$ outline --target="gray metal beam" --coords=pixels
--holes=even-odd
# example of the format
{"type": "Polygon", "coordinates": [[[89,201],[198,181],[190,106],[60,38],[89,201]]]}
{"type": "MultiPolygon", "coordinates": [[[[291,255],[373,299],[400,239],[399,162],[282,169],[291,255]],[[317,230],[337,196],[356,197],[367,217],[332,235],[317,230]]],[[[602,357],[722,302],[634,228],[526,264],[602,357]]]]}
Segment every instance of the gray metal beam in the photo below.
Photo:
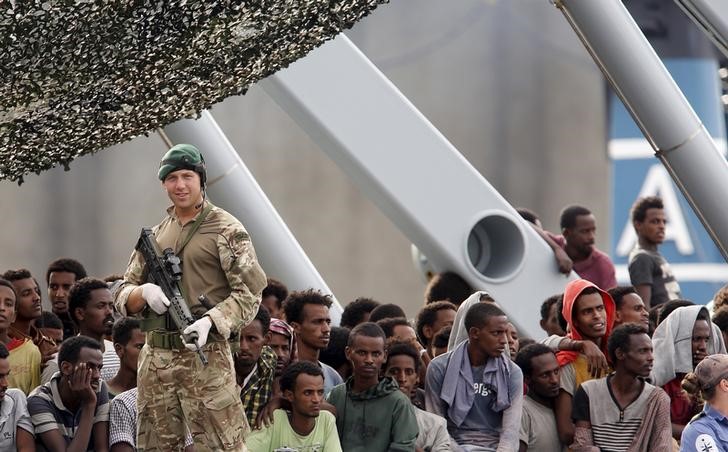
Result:
{"type": "Polygon", "coordinates": [[[728,259],[728,210],[724,207],[728,193],[728,164],[707,131],[658,57],[622,3],[614,0],[558,0],[553,3],[561,10],[617,94],[692,207],[724,257],[728,259]]]}
{"type": "Polygon", "coordinates": [[[546,297],[562,292],[568,278],[558,273],[552,252],[541,238],[523,221],[509,204],[447,140],[343,34],[303,58],[259,83],[264,90],[320,145],[322,149],[424,254],[435,271],[455,271],[476,287],[491,292],[522,332],[533,337],[544,335],[539,328],[539,306],[546,297]]]}

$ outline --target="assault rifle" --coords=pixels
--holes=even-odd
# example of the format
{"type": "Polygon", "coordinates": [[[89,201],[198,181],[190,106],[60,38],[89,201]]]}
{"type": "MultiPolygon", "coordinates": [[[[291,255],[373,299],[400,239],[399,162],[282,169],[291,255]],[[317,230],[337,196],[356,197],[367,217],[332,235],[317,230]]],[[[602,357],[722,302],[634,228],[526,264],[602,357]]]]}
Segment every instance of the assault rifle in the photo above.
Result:
{"type": "MultiPolygon", "coordinates": [[[[180,287],[182,274],[181,263],[179,258],[170,247],[160,252],[159,245],[151,228],[143,228],[135,248],[142,254],[146,263],[149,281],[159,286],[170,301],[168,312],[171,320],[181,332],[196,321],[181,293],[180,287]]],[[[198,343],[199,338],[197,332],[186,335],[182,334],[183,340],[187,343],[195,345],[196,350],[203,365],[207,365],[208,361],[198,343]]]]}

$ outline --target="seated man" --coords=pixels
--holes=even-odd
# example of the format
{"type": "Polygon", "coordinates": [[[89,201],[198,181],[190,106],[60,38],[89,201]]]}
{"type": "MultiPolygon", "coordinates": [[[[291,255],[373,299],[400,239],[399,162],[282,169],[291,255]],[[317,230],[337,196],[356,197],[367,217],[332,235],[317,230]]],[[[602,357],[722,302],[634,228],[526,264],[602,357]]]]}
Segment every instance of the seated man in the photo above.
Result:
{"type": "Polygon", "coordinates": [[[548,451],[555,452],[566,450],[559,439],[553,407],[560,390],[559,365],[554,352],[548,347],[542,344],[534,344],[525,347],[519,351],[515,358],[516,363],[522,371],[528,392],[524,398],[523,411],[520,433],[520,441],[519,452],[534,451],[544,452],[548,451]]]}
{"type": "Polygon", "coordinates": [[[463,324],[467,332],[468,339],[460,343],[451,351],[432,360],[427,370],[426,383],[426,404],[428,411],[446,418],[450,435],[465,451],[518,451],[518,433],[520,428],[523,399],[523,379],[521,370],[506,356],[508,319],[502,310],[493,303],[473,303],[465,315],[463,324]]]}
{"type": "Polygon", "coordinates": [[[291,361],[296,361],[297,355],[295,352],[295,341],[293,328],[289,324],[282,320],[271,317],[270,328],[270,335],[268,344],[277,357],[275,377],[280,377],[283,371],[291,361]]]}
{"type": "Polygon", "coordinates": [[[100,343],[103,356],[103,367],[101,377],[105,382],[116,376],[120,366],[120,360],[117,354],[112,341],[104,338],[111,335],[114,323],[113,312],[113,297],[105,281],[92,277],[86,277],[75,282],[71,288],[68,297],[70,314],[78,326],[78,334],[92,338],[100,343]]]}
{"type": "Polygon", "coordinates": [[[645,327],[637,324],[627,323],[616,328],[608,339],[608,350],[615,372],[604,378],[584,382],[576,391],[573,404],[573,417],[576,423],[574,443],[571,447],[575,450],[589,450],[593,448],[601,450],[640,451],[667,451],[672,450],[669,398],[663,390],[648,383],[644,379],[650,376],[653,362],[653,352],[652,343],[645,327]]]}
{"type": "MultiPolygon", "coordinates": [[[[420,353],[414,341],[405,341],[393,339],[388,342],[387,351],[387,357],[384,367],[384,374],[390,376],[397,382],[402,393],[412,400],[417,389],[420,369],[423,365],[420,358],[420,353]]],[[[457,449],[457,445],[453,443],[447,431],[447,424],[445,419],[415,406],[415,414],[419,431],[415,445],[415,449],[431,452],[449,452],[457,449]]]]}
{"type": "Polygon", "coordinates": [[[608,290],[608,292],[614,301],[616,309],[615,316],[615,328],[620,325],[626,323],[637,323],[649,329],[649,313],[635,288],[631,286],[618,286],[608,290]]]}
{"type": "Polygon", "coordinates": [[[115,351],[120,361],[120,366],[116,375],[107,382],[110,400],[121,393],[136,387],[137,381],[138,358],[141,350],[145,343],[145,333],[141,331],[139,320],[129,317],[123,317],[115,323],[112,332],[113,343],[115,351]]]}
{"type": "MultiPolygon", "coordinates": [[[[607,340],[613,328],[615,313],[614,303],[609,294],[587,280],[580,279],[568,283],[565,289],[562,310],[562,314],[567,323],[568,334],[567,338],[573,340],[582,340],[597,347],[607,356],[607,340]]],[[[560,380],[561,390],[554,407],[561,444],[572,444],[575,426],[572,417],[572,399],[578,387],[586,381],[603,376],[601,369],[594,373],[594,367],[586,356],[575,351],[559,351],[556,356],[561,367],[560,374],[560,380]]]]}
{"type": "Polygon", "coordinates": [[[708,355],[727,352],[719,329],[711,322],[708,310],[703,306],[693,305],[678,308],[671,312],[663,322],[659,324],[653,335],[653,342],[655,351],[654,368],[651,382],[665,390],[671,401],[671,420],[674,439],[679,440],[685,426],[701,409],[701,402],[687,396],[681,387],[681,383],[686,374],[690,372],[708,355]]]}
{"type": "Polygon", "coordinates": [[[365,322],[354,328],[350,334],[346,354],[352,365],[353,375],[343,384],[336,386],[331,392],[327,401],[337,409],[337,426],[342,448],[348,452],[397,451],[413,451],[418,432],[417,423],[413,407],[408,398],[400,390],[392,378],[387,376],[379,378],[380,372],[385,359],[385,334],[379,326],[370,322],[365,322]]]}
{"type": "Polygon", "coordinates": [[[234,366],[236,374],[236,381],[240,390],[240,395],[249,425],[254,425],[259,411],[269,400],[272,394],[277,360],[276,355],[271,348],[266,345],[270,336],[269,329],[271,320],[270,315],[265,307],[260,307],[254,319],[246,326],[240,330],[239,339],[239,349],[234,355],[234,366]]]}
{"type": "MultiPolygon", "coordinates": [[[[110,403],[109,426],[109,442],[110,452],[132,452],[136,451],[137,418],[137,405],[138,389],[135,387],[116,395],[110,403]]],[[[194,448],[192,438],[188,433],[185,443],[185,452],[193,452],[194,448]]]]}
{"type": "Polygon", "coordinates": [[[62,344],[58,356],[60,371],[56,373],[50,382],[35,389],[28,398],[28,408],[34,427],[38,446],[50,451],[91,450],[98,452],[108,452],[109,404],[106,385],[100,378],[103,359],[100,342],[85,336],[76,336],[68,339],[62,344]]]}
{"type": "Polygon", "coordinates": [[[427,304],[422,308],[418,314],[416,322],[416,329],[418,340],[427,350],[430,358],[434,357],[432,346],[433,339],[436,333],[445,327],[453,324],[457,310],[455,305],[446,301],[440,301],[427,304]]]}
{"type": "Polygon", "coordinates": [[[10,336],[11,323],[16,315],[16,290],[9,280],[0,279],[0,343],[4,344],[10,353],[8,360],[10,371],[7,377],[9,386],[20,389],[26,394],[30,393],[34,388],[40,384],[40,374],[41,354],[38,348],[29,338],[17,339],[10,336]]]}
{"type": "Polygon", "coordinates": [[[336,418],[330,412],[322,410],[321,406],[324,401],[324,381],[322,369],[314,363],[307,361],[300,361],[287,367],[280,379],[280,386],[284,397],[291,405],[290,413],[280,409],[274,410],[273,423],[250,434],[245,441],[247,448],[252,452],[266,452],[278,450],[311,451],[330,452],[342,452],[336,427],[336,418]]]}
{"type": "Polygon", "coordinates": [[[0,451],[16,451],[20,452],[35,451],[35,447],[33,435],[33,426],[28,413],[25,394],[19,389],[8,388],[8,375],[10,371],[10,364],[8,360],[9,352],[4,345],[0,343],[0,451]]]}

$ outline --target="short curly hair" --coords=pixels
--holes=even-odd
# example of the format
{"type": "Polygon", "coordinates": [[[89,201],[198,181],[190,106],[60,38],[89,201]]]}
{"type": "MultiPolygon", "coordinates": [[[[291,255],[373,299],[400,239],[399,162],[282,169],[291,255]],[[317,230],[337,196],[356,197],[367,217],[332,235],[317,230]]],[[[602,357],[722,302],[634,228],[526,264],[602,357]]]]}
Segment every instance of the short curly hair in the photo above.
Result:
{"type": "Polygon", "coordinates": [[[273,278],[267,278],[267,286],[263,289],[261,297],[266,298],[269,296],[274,296],[276,299],[276,305],[278,309],[280,309],[284,300],[288,297],[288,288],[280,281],[273,278]]]}
{"type": "Polygon", "coordinates": [[[69,307],[69,311],[73,320],[78,324],[79,322],[75,314],[75,310],[78,308],[85,308],[88,302],[91,298],[91,291],[99,289],[108,289],[108,284],[103,280],[93,277],[86,277],[77,281],[72,285],[68,295],[69,307]]]}
{"type": "Polygon", "coordinates": [[[46,272],[46,283],[50,283],[50,274],[56,272],[64,272],[73,273],[75,276],[75,280],[79,280],[87,277],[87,273],[83,265],[77,260],[69,258],[60,258],[52,261],[46,272]]]}
{"type": "Polygon", "coordinates": [[[438,311],[449,309],[456,311],[458,309],[456,305],[448,301],[438,301],[426,305],[419,311],[416,321],[416,327],[415,329],[417,337],[421,344],[426,344],[430,341],[424,336],[424,326],[432,326],[437,321],[438,311]]]}
{"type": "Polygon", "coordinates": [[[343,327],[352,328],[364,321],[364,315],[370,313],[382,303],[370,298],[360,297],[349,303],[342,312],[340,324],[343,327]]]}
{"type": "Polygon", "coordinates": [[[323,371],[318,364],[308,361],[300,361],[291,364],[284,369],[279,381],[279,385],[282,392],[287,390],[294,391],[295,389],[295,382],[300,374],[305,374],[313,376],[320,376],[324,379],[323,371]]]}
{"type": "Polygon", "coordinates": [[[292,292],[283,304],[283,308],[285,313],[287,323],[291,324],[294,322],[301,324],[303,320],[303,310],[305,305],[312,304],[324,306],[330,308],[333,303],[332,295],[324,295],[321,291],[313,289],[307,289],[309,290],[292,292]]]}
{"type": "Polygon", "coordinates": [[[625,323],[615,328],[612,332],[608,340],[608,351],[609,357],[613,366],[617,364],[616,351],[618,348],[624,352],[629,351],[630,337],[634,335],[648,334],[648,330],[643,325],[632,323],[625,323]]]}
{"type": "Polygon", "coordinates": [[[657,196],[650,196],[637,199],[634,204],[631,210],[631,218],[633,222],[637,222],[641,223],[645,221],[647,210],[651,208],[664,209],[664,205],[661,197],[657,196]]]}
{"type": "Polygon", "coordinates": [[[8,270],[3,273],[1,277],[12,282],[32,278],[32,276],[29,270],[24,268],[14,270],[8,270]]]}

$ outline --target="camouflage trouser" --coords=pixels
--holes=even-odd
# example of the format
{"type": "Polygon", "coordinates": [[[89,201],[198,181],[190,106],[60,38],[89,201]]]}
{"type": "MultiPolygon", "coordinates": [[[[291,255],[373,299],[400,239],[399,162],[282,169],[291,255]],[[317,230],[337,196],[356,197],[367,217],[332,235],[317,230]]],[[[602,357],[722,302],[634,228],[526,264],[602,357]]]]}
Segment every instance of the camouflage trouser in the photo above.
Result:
{"type": "Polygon", "coordinates": [[[225,450],[246,451],[243,441],[249,429],[236,384],[232,357],[227,341],[209,343],[204,348],[209,364],[203,368],[197,354],[186,350],[170,350],[145,344],[139,358],[137,410],[138,414],[137,451],[183,451],[187,429],[191,432],[196,452],[225,450]]]}

